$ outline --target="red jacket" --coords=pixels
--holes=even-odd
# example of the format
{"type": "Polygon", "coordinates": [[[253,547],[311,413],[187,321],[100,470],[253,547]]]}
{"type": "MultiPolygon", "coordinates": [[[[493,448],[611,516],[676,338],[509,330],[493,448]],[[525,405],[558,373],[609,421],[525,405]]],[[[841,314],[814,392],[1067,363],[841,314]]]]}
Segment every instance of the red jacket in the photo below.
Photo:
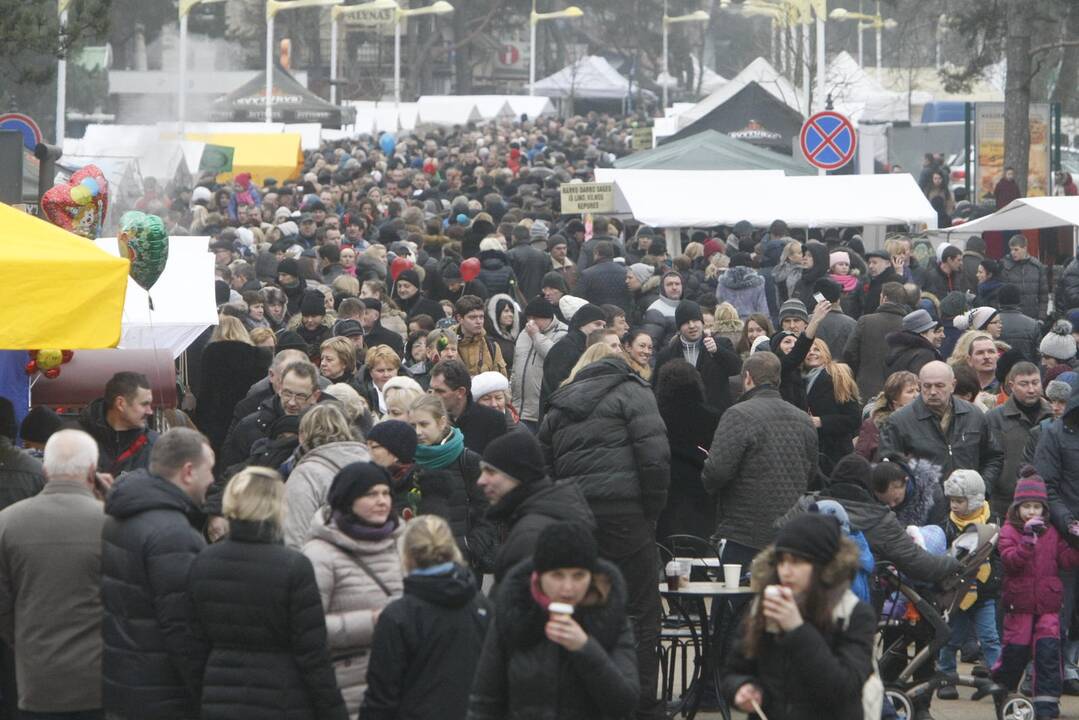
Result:
{"type": "Polygon", "coordinates": [[[1023,533],[1006,521],[1001,528],[998,548],[1005,570],[1002,597],[1003,610],[1010,613],[1037,614],[1049,614],[1059,612],[1062,606],[1062,583],[1058,575],[1059,569],[1079,566],[1079,551],[1072,547],[1062,538],[1054,527],[1047,524],[1045,532],[1032,544],[1023,541],[1023,533]]]}

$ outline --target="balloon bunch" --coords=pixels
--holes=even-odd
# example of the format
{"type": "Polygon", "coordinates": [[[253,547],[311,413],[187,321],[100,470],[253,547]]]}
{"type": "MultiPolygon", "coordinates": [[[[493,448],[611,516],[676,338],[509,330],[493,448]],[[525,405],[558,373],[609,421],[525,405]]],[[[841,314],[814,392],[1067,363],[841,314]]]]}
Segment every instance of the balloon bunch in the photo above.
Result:
{"type": "Polygon", "coordinates": [[[70,350],[48,349],[29,351],[30,359],[24,367],[26,374],[30,376],[40,371],[46,378],[55,379],[60,375],[62,365],[72,361],[74,352],[70,350]]]}
{"type": "Polygon", "coordinates": [[[131,261],[129,276],[143,289],[149,291],[162,274],[168,259],[169,242],[167,230],[161,218],[155,215],[150,215],[137,211],[129,211],[121,217],[121,228],[117,238],[120,254],[131,261]]]}
{"type": "Polygon", "coordinates": [[[109,196],[108,183],[100,169],[94,165],[86,165],[72,175],[67,183],[55,185],[44,194],[41,200],[42,212],[50,222],[70,232],[92,240],[99,236],[108,208],[109,196]]]}

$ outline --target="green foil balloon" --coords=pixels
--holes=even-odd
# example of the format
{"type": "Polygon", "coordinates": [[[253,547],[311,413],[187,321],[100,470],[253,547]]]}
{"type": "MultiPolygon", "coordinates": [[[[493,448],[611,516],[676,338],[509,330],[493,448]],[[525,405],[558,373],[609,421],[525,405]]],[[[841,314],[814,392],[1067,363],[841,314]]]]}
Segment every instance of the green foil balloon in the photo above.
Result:
{"type": "Polygon", "coordinates": [[[118,243],[121,256],[126,256],[130,261],[129,275],[139,286],[148,291],[157,281],[165,268],[168,258],[169,239],[165,226],[160,217],[137,211],[131,211],[124,214],[121,219],[118,243]]]}

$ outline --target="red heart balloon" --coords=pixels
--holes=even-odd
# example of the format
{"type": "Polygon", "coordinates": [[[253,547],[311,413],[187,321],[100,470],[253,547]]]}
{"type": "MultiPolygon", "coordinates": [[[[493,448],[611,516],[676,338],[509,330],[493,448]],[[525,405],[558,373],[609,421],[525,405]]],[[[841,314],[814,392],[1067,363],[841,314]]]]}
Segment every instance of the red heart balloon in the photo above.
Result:
{"type": "Polygon", "coordinates": [[[466,282],[470,282],[478,277],[481,269],[481,264],[478,258],[469,258],[461,263],[460,269],[462,279],[466,282]]]}
{"type": "Polygon", "coordinates": [[[53,379],[57,378],[60,374],[60,367],[56,367],[45,371],[44,373],[45,377],[49,379],[53,379]]]}
{"type": "Polygon", "coordinates": [[[391,277],[395,283],[399,276],[403,272],[414,267],[414,263],[410,260],[404,257],[397,257],[392,261],[390,269],[391,277]]]}
{"type": "Polygon", "coordinates": [[[108,208],[108,183],[100,169],[93,165],[86,165],[72,175],[68,183],[55,185],[42,196],[41,203],[42,212],[50,222],[68,231],[94,240],[100,233],[108,208]]]}
{"type": "Polygon", "coordinates": [[[62,350],[62,363],[67,363],[71,361],[73,357],[74,353],[72,350],[62,350]]]}

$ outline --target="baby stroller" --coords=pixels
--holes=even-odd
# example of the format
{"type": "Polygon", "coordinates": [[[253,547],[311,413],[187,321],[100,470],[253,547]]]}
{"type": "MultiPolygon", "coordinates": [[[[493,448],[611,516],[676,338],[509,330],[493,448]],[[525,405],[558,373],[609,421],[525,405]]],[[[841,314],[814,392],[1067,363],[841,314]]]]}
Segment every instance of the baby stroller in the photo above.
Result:
{"type": "Polygon", "coordinates": [[[940,686],[953,685],[975,688],[974,701],[992,695],[999,720],[1034,720],[1033,702],[1023,695],[1011,693],[994,682],[985,671],[969,674],[935,673],[932,677],[916,680],[914,676],[937,658],[951,635],[948,619],[974,584],[978,570],[994,550],[998,537],[998,528],[993,525],[971,525],[954,543],[951,551],[962,563],[958,573],[942,582],[939,592],[922,591],[914,587],[890,563],[878,563],[874,575],[874,583],[882,610],[879,631],[883,646],[879,662],[885,680],[885,692],[900,719],[911,718],[920,701],[926,701],[940,686]],[[916,649],[914,656],[909,655],[912,644],[916,649]]]}

